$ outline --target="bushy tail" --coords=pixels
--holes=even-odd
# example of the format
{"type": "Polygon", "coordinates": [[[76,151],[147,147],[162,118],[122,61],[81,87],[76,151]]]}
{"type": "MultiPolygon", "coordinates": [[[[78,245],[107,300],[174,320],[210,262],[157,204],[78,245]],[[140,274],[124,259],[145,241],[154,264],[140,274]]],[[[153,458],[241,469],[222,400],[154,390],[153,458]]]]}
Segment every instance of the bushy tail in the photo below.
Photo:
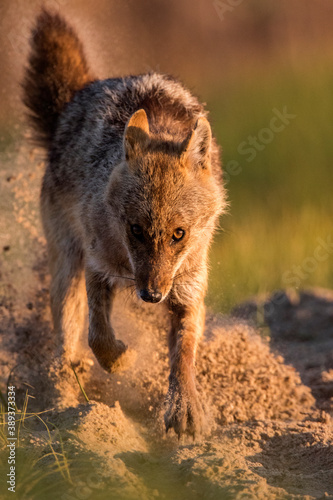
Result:
{"type": "Polygon", "coordinates": [[[82,45],[72,27],[68,25],[63,18],[44,9],[39,16],[31,39],[31,51],[28,65],[22,85],[24,93],[23,101],[30,111],[29,115],[36,132],[36,139],[43,145],[48,147],[56,129],[58,118],[64,107],[72,98],[75,92],[93,80],[88,68],[82,45]]]}

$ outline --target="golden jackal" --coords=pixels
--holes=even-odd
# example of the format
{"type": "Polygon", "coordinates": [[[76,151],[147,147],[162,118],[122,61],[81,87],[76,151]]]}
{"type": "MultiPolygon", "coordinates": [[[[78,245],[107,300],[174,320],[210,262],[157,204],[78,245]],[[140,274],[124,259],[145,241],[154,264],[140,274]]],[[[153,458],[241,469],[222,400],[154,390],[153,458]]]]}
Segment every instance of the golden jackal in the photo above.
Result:
{"type": "Polygon", "coordinates": [[[171,325],[169,337],[170,371],[165,420],[166,430],[173,427],[178,436],[183,433],[200,434],[204,426],[204,414],[197,392],[195,378],[195,361],[197,345],[203,330],[205,313],[204,302],[207,280],[207,253],[219,215],[225,207],[218,148],[213,138],[204,107],[180,82],[169,76],[153,73],[103,80],[95,79],[88,68],[81,44],[72,28],[59,16],[43,10],[38,18],[31,42],[31,55],[23,84],[25,101],[39,141],[48,149],[48,162],[41,191],[41,214],[47,242],[51,279],[51,305],[55,332],[59,340],[58,361],[62,368],[74,358],[79,334],[84,327],[86,295],[89,309],[89,344],[100,365],[107,371],[114,371],[126,354],[127,346],[116,338],[110,322],[110,311],[116,287],[132,282],[139,298],[152,303],[164,302],[170,313],[171,325]]]}

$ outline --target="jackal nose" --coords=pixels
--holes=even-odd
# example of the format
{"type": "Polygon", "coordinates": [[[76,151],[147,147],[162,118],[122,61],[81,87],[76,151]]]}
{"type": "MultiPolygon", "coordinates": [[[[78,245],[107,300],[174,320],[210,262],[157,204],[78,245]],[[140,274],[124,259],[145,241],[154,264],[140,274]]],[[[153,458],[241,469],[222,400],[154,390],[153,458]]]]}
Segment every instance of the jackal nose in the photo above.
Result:
{"type": "Polygon", "coordinates": [[[141,299],[147,302],[156,303],[158,303],[162,298],[162,293],[159,293],[161,292],[150,290],[144,289],[140,291],[140,295],[141,299]]]}

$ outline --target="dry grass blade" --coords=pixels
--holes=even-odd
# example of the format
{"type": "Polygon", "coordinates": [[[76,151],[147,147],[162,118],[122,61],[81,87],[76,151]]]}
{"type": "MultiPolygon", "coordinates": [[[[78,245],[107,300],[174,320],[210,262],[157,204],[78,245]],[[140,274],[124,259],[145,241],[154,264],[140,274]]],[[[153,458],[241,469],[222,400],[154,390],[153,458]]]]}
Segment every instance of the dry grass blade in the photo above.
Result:
{"type": "Polygon", "coordinates": [[[71,367],[72,369],[78,384],[83,395],[87,403],[91,402],[90,401],[82,385],[81,384],[77,374],[74,366],[72,362],[71,365],[71,367]]]}

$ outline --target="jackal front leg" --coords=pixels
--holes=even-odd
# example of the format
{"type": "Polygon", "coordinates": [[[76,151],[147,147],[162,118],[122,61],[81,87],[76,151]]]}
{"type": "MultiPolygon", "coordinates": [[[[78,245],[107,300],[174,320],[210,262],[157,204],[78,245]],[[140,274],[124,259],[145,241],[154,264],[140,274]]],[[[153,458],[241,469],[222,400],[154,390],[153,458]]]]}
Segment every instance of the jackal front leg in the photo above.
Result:
{"type": "Polygon", "coordinates": [[[131,362],[133,354],[121,340],[116,339],[113,329],[110,323],[110,314],[115,291],[115,287],[110,285],[102,276],[95,272],[86,269],[86,284],[88,300],[89,314],[89,338],[88,336],[89,345],[102,368],[111,373],[126,369],[131,362]]]}
{"type": "Polygon", "coordinates": [[[167,432],[172,427],[178,436],[186,432],[194,436],[202,434],[204,432],[206,425],[203,409],[197,393],[195,375],[195,361],[197,345],[203,331],[205,315],[204,303],[202,302],[191,306],[177,305],[173,304],[171,307],[171,318],[172,324],[169,339],[169,352],[171,369],[169,379],[169,389],[167,397],[167,408],[164,418],[167,432]]]}

